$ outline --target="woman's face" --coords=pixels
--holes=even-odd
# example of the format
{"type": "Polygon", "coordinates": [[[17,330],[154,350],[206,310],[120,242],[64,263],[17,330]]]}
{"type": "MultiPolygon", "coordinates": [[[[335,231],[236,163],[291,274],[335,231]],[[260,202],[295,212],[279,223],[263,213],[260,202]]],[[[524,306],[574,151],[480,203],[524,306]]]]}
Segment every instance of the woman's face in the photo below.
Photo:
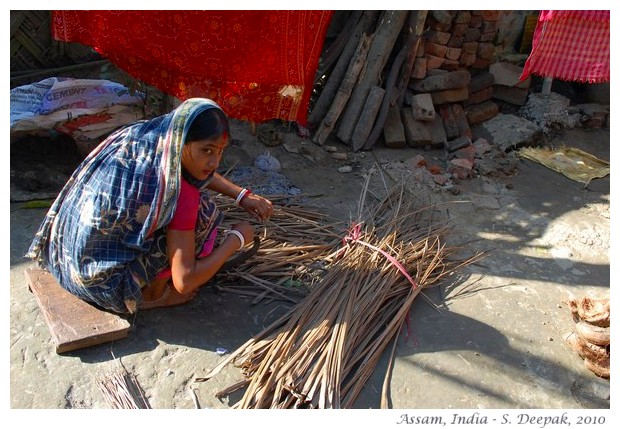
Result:
{"type": "Polygon", "coordinates": [[[191,141],[186,142],[183,147],[181,157],[182,166],[195,178],[199,180],[205,180],[217,169],[222,155],[225,148],[228,144],[228,136],[224,135],[214,139],[207,139],[191,141]]]}

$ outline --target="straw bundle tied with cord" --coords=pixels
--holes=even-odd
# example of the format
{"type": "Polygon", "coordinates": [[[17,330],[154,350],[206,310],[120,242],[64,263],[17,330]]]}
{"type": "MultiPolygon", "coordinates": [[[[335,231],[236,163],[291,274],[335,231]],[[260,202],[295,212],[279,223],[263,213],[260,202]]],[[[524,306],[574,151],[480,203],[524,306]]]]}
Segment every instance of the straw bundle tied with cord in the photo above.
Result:
{"type": "MultiPolygon", "coordinates": [[[[366,200],[367,182],[361,198],[358,217],[347,233],[336,234],[334,225],[324,229],[316,225],[322,242],[312,249],[316,252],[307,258],[322,267],[314,272],[315,280],[307,295],[286,314],[233,352],[207,375],[195,381],[207,381],[231,363],[242,369],[245,379],[218,393],[219,398],[245,387],[245,394],[232,408],[351,408],[390,342],[394,341],[391,362],[399,332],[408,322],[410,308],[415,298],[427,288],[437,285],[461,267],[479,258],[480,253],[461,261],[449,259],[456,249],[445,244],[444,239],[449,232],[448,223],[435,221],[437,211],[434,206],[415,207],[413,197],[401,186],[391,189],[385,198],[370,205],[366,200]]],[[[389,374],[386,374],[381,406],[388,408],[389,374]]],[[[267,264],[261,258],[269,255],[273,249],[263,248],[263,256],[257,254],[257,267],[267,264]]],[[[314,239],[311,232],[305,231],[299,238],[314,239]]]]}

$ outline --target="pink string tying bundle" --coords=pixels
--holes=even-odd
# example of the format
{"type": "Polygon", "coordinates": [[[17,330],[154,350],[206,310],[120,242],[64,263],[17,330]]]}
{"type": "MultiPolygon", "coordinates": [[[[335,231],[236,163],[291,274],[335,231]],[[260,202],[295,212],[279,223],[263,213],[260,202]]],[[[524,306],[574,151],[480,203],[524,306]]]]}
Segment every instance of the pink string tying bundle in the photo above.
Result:
{"type": "MultiPolygon", "coordinates": [[[[387,252],[361,239],[361,223],[353,223],[349,229],[349,234],[342,239],[343,246],[347,246],[348,243],[358,243],[363,245],[384,255],[390,262],[393,265],[399,270],[412,285],[414,289],[418,288],[418,285],[415,281],[409,274],[403,265],[395,258],[387,252]]],[[[340,250],[345,251],[346,247],[340,250]]]]}
{"type": "MultiPolygon", "coordinates": [[[[362,233],[362,224],[358,222],[354,222],[349,229],[348,235],[344,237],[342,241],[343,247],[339,252],[339,256],[345,252],[349,243],[359,243],[371,249],[379,252],[387,258],[393,266],[397,268],[413,286],[414,290],[418,288],[419,286],[409,274],[404,266],[395,258],[387,252],[361,239],[362,233]]],[[[406,318],[407,332],[408,330],[407,337],[409,337],[410,325],[409,312],[407,312],[406,318]]]]}

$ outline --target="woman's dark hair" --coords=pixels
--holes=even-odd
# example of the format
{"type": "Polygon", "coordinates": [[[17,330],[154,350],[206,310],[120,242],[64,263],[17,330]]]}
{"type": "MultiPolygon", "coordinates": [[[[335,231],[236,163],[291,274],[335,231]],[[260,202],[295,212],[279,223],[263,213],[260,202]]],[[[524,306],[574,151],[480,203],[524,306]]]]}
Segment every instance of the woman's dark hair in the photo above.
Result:
{"type": "Polygon", "coordinates": [[[215,108],[206,110],[197,115],[191,124],[186,136],[186,142],[208,139],[216,139],[222,136],[228,137],[229,131],[229,126],[228,119],[222,110],[215,108]]]}

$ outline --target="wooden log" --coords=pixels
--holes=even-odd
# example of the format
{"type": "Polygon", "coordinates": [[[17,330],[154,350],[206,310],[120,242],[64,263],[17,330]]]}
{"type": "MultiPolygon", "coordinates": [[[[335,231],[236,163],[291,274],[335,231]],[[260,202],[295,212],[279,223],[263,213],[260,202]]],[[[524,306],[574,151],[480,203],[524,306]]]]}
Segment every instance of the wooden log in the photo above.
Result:
{"type": "Polygon", "coordinates": [[[321,63],[317,71],[317,77],[321,76],[331,69],[335,62],[338,60],[351,37],[351,35],[355,28],[363,12],[364,11],[351,11],[347,19],[345,24],[339,32],[336,38],[326,49],[321,59],[321,63]]]}
{"type": "MultiPolygon", "coordinates": [[[[399,111],[403,104],[405,94],[415,59],[418,46],[420,42],[427,14],[427,11],[418,11],[409,15],[408,35],[404,44],[400,51],[394,60],[386,85],[386,94],[372,130],[363,146],[363,150],[370,150],[380,136],[389,112],[392,106],[397,106],[399,111]]],[[[359,149],[354,147],[353,150],[359,149]]]]}
{"type": "Polygon", "coordinates": [[[412,40],[408,57],[400,76],[397,88],[398,95],[397,102],[398,107],[402,108],[406,91],[411,73],[415,62],[416,54],[418,47],[421,43],[425,24],[428,11],[419,10],[414,13],[412,12],[409,17],[409,35],[414,37],[408,37],[407,41],[408,43],[412,40]]]}
{"type": "Polygon", "coordinates": [[[385,11],[381,19],[368,55],[366,67],[362,73],[359,83],[355,88],[339,125],[337,135],[343,142],[347,143],[350,141],[363,109],[371,88],[378,82],[380,75],[386,64],[408,13],[407,11],[385,11]]]}
{"type": "Polygon", "coordinates": [[[374,120],[381,106],[385,93],[384,89],[374,84],[370,89],[360,117],[351,138],[351,143],[353,150],[357,150],[363,146],[372,129],[374,122],[374,120]]]}
{"type": "Polygon", "coordinates": [[[393,149],[403,148],[407,145],[403,123],[401,116],[399,106],[393,105],[390,109],[383,129],[385,146],[389,148],[395,148],[393,149]]]}
{"type": "Polygon", "coordinates": [[[385,87],[385,93],[380,106],[376,113],[376,117],[369,117],[369,112],[364,111],[366,123],[361,126],[365,129],[368,123],[373,124],[369,132],[364,141],[352,138],[351,143],[353,151],[357,151],[361,149],[369,150],[380,135],[384,127],[390,108],[394,104],[392,99],[397,78],[400,68],[404,61],[407,54],[407,47],[403,46],[393,61],[392,65],[385,87]],[[372,144],[368,143],[372,140],[372,144]]]}
{"type": "Polygon", "coordinates": [[[354,55],[350,62],[347,72],[341,84],[328,112],[323,119],[313,138],[314,142],[320,145],[323,145],[331,133],[348,101],[362,69],[365,63],[369,48],[372,40],[372,36],[363,35],[359,42],[354,55]]]}
{"type": "Polygon", "coordinates": [[[376,17],[378,11],[364,11],[346,45],[341,54],[308,118],[308,122],[315,125],[321,122],[327,113],[338,89],[342,81],[360,40],[364,34],[368,33],[372,24],[376,17]]]}

